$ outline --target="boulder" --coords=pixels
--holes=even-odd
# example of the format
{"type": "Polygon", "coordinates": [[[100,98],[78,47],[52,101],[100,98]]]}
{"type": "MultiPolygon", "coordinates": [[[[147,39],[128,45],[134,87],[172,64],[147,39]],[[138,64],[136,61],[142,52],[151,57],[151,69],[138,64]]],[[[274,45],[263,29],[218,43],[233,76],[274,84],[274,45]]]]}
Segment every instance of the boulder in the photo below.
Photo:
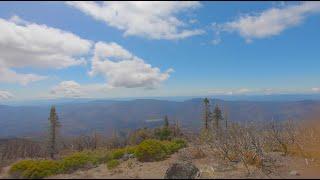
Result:
{"type": "Polygon", "coordinates": [[[133,154],[129,154],[127,153],[123,155],[121,159],[123,161],[127,161],[129,159],[134,158],[134,155],[133,154]]]}
{"type": "Polygon", "coordinates": [[[299,176],[301,174],[297,171],[293,170],[288,173],[292,176],[299,176]]]}
{"type": "Polygon", "coordinates": [[[195,179],[199,174],[199,169],[194,165],[190,162],[183,161],[181,162],[177,162],[171,165],[167,170],[164,178],[167,179],[195,179]]]}

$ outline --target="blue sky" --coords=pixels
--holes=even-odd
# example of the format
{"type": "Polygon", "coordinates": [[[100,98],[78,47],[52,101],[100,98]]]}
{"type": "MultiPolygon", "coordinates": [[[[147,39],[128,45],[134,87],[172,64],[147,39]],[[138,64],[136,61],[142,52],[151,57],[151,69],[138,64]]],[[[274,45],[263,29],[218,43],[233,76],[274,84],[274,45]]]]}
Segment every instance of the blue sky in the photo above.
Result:
{"type": "Polygon", "coordinates": [[[100,98],[156,96],[178,96],[254,94],[299,93],[320,93],[320,53],[319,49],[320,31],[320,2],[188,2],[176,3],[163,2],[154,5],[150,4],[109,3],[43,2],[0,2],[0,9],[0,33],[0,76],[0,101],[70,97],[91,97],[100,98]]]}

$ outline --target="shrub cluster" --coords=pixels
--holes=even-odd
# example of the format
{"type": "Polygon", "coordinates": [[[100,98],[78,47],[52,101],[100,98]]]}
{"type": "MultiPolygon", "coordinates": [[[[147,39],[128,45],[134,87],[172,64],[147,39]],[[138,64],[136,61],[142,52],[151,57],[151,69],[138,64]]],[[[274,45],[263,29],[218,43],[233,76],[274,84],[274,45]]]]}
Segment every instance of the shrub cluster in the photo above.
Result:
{"type": "Polygon", "coordinates": [[[31,179],[37,179],[42,178],[62,172],[61,171],[61,167],[60,163],[57,162],[52,160],[24,160],[17,163],[12,166],[9,173],[15,178],[19,178],[19,177],[31,179]]]}
{"type": "Polygon", "coordinates": [[[130,146],[109,151],[102,150],[90,151],[85,151],[74,153],[70,155],[66,156],[59,160],[23,160],[13,164],[9,172],[13,178],[17,178],[34,179],[38,179],[61,173],[69,173],[82,168],[88,168],[96,166],[99,164],[106,163],[109,170],[119,166],[121,158],[123,158],[125,154],[130,154],[137,158],[140,161],[158,161],[163,159],[169,155],[173,153],[186,146],[186,142],[184,140],[178,139],[171,141],[161,141],[153,139],[148,139],[143,141],[143,142],[136,146],[130,146]]]}
{"type": "Polygon", "coordinates": [[[18,178],[35,179],[43,178],[49,176],[61,173],[68,173],[76,170],[81,168],[85,168],[95,166],[106,161],[106,155],[99,152],[89,151],[85,151],[81,152],[78,152],[65,157],[60,160],[23,160],[16,163],[11,166],[9,174],[10,173],[12,177],[18,178]]]}
{"type": "Polygon", "coordinates": [[[161,160],[165,158],[169,155],[174,153],[180,149],[186,146],[186,142],[183,140],[163,141],[161,141],[153,139],[149,139],[144,141],[140,144],[138,146],[136,149],[135,155],[139,161],[157,161],[161,160]]]}

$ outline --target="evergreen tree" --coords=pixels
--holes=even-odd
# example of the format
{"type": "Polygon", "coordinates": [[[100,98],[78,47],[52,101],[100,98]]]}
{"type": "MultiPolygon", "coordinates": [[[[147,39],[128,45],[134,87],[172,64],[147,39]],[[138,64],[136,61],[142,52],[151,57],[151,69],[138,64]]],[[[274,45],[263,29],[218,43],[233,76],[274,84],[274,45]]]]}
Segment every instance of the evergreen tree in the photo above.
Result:
{"type": "Polygon", "coordinates": [[[217,129],[217,130],[220,129],[220,123],[223,119],[222,111],[221,110],[218,105],[216,105],[213,113],[213,118],[212,116],[213,120],[213,124],[214,123],[213,127],[217,129]]]}
{"type": "Polygon", "coordinates": [[[169,122],[168,117],[169,116],[165,115],[164,120],[164,126],[165,128],[169,128],[169,122]]]}
{"type": "Polygon", "coordinates": [[[207,131],[209,128],[209,123],[211,115],[210,108],[210,102],[208,98],[205,98],[203,102],[204,102],[204,127],[207,131]]]}
{"type": "Polygon", "coordinates": [[[57,152],[57,138],[58,128],[61,127],[61,126],[58,120],[58,116],[57,115],[55,106],[52,106],[50,111],[50,115],[49,120],[48,118],[50,124],[49,135],[49,154],[52,159],[54,159],[55,155],[57,152]]]}

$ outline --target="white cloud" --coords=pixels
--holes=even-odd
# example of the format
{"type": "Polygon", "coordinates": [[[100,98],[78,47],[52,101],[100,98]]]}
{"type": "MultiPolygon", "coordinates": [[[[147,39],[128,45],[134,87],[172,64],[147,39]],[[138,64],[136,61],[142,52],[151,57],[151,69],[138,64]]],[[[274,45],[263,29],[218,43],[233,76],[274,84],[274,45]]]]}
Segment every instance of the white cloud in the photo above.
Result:
{"type": "Polygon", "coordinates": [[[207,93],[218,95],[234,95],[247,94],[252,92],[254,91],[246,88],[240,88],[240,89],[224,90],[211,90],[207,93]]]}
{"type": "Polygon", "coordinates": [[[312,91],[315,92],[320,92],[320,88],[312,88],[312,91]]]}
{"type": "Polygon", "coordinates": [[[221,43],[221,38],[216,38],[211,41],[211,42],[213,45],[217,45],[221,43]]]}
{"type": "Polygon", "coordinates": [[[153,67],[149,64],[145,63],[144,60],[137,57],[121,47],[121,46],[115,43],[107,43],[99,42],[95,44],[94,55],[92,62],[92,68],[89,74],[92,75],[101,74],[107,79],[108,87],[122,87],[131,88],[140,87],[149,88],[153,88],[157,87],[160,83],[168,79],[173,69],[169,69],[162,73],[159,68],[153,67]]]}
{"type": "Polygon", "coordinates": [[[205,32],[203,30],[197,29],[190,30],[185,28],[187,24],[177,18],[176,15],[181,12],[198,8],[202,4],[193,1],[185,2],[172,1],[160,2],[155,1],[151,2],[138,1],[122,2],[105,1],[100,3],[92,2],[86,2],[72,1],[66,3],[91,16],[95,19],[107,23],[108,25],[124,31],[124,36],[129,36],[133,35],[153,39],[181,39],[195,35],[199,35],[205,32]]]}
{"type": "Polygon", "coordinates": [[[42,76],[33,74],[20,74],[7,68],[3,67],[0,66],[0,82],[13,83],[18,83],[23,85],[27,85],[29,83],[45,79],[47,78],[46,76],[42,76]]]}
{"type": "Polygon", "coordinates": [[[72,81],[64,81],[60,82],[57,86],[53,87],[50,92],[50,96],[59,97],[90,97],[99,93],[106,91],[108,88],[106,84],[98,84],[80,85],[80,84],[76,82],[71,80],[72,81]]]}
{"type": "Polygon", "coordinates": [[[7,91],[4,91],[0,90],[0,100],[7,100],[12,98],[15,96],[13,94],[7,91]]]}
{"type": "Polygon", "coordinates": [[[54,95],[60,96],[73,97],[79,97],[83,95],[83,93],[80,84],[74,81],[63,81],[58,85],[53,88],[52,89],[50,93],[54,95]]]}
{"type": "Polygon", "coordinates": [[[237,32],[243,37],[245,38],[247,42],[251,42],[255,38],[264,38],[276,35],[278,35],[285,30],[291,27],[299,25],[305,18],[308,15],[312,13],[320,12],[320,2],[302,2],[296,5],[288,5],[281,8],[272,8],[264,11],[258,14],[241,16],[241,17],[234,21],[223,24],[219,26],[221,31],[237,32]]]}
{"type": "Polygon", "coordinates": [[[0,78],[0,82],[19,82],[24,84],[45,78],[42,76],[31,74],[19,74],[14,72],[12,68],[22,68],[26,67],[43,68],[65,68],[71,66],[83,64],[86,63],[84,59],[78,57],[82,55],[87,54],[90,50],[92,43],[73,34],[59,29],[28,22],[17,16],[13,16],[10,20],[0,19],[0,76],[7,76],[0,78]]]}

